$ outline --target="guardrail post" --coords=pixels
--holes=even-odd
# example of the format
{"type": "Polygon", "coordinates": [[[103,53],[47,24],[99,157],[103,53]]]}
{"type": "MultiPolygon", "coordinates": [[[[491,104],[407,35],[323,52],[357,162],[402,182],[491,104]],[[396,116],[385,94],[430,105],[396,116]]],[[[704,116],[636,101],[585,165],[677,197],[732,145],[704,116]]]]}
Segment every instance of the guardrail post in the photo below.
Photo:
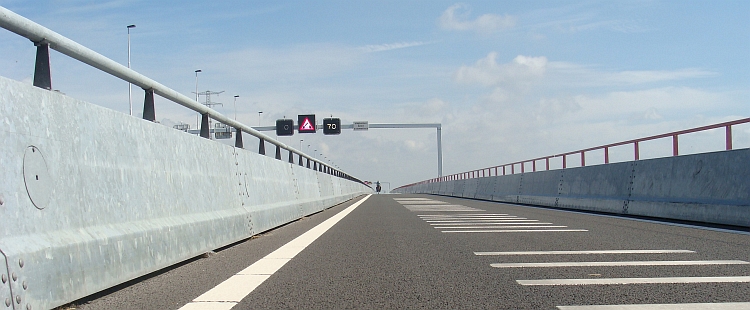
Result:
{"type": "Polygon", "coordinates": [[[293,165],[294,161],[293,156],[293,152],[290,150],[289,149],[289,153],[288,160],[289,158],[289,163],[292,163],[293,165]]]}
{"type": "Polygon", "coordinates": [[[502,171],[504,177],[506,174],[506,166],[504,166],[506,165],[502,166],[502,171]]]}
{"type": "Polygon", "coordinates": [[[242,136],[242,132],[240,128],[235,128],[236,130],[236,134],[235,147],[240,148],[244,148],[242,136]]]}
{"type": "Polygon", "coordinates": [[[259,148],[258,153],[262,155],[265,155],[265,143],[264,139],[260,138],[259,141],[259,148]]]}
{"type": "Polygon", "coordinates": [[[210,138],[209,118],[209,117],[208,113],[204,113],[203,112],[202,117],[200,132],[200,136],[204,138],[210,138]]]}
{"type": "Polygon", "coordinates": [[[549,167],[549,157],[547,158],[545,158],[546,168],[547,172],[550,168],[549,167]]]}
{"type": "Polygon", "coordinates": [[[307,162],[306,166],[309,170],[310,166],[310,162],[311,162],[309,158],[307,158],[307,162]]]}
{"type": "Polygon", "coordinates": [[[37,47],[35,65],[34,78],[33,85],[37,87],[49,90],[52,90],[51,83],[50,57],[49,55],[49,44],[44,42],[34,43],[37,47]]]}
{"type": "Polygon", "coordinates": [[[299,166],[303,166],[303,159],[302,154],[299,154],[299,166]]]}
{"type": "Polygon", "coordinates": [[[281,154],[281,149],[279,145],[276,145],[276,153],[275,157],[277,160],[281,160],[282,159],[281,154]]]}
{"type": "Polygon", "coordinates": [[[154,90],[152,89],[147,89],[149,90],[145,90],[145,94],[143,110],[143,119],[153,122],[155,121],[154,95],[154,90]]]}
{"type": "Polygon", "coordinates": [[[676,134],[672,136],[673,140],[672,142],[673,146],[673,156],[678,156],[678,134],[677,136],[676,134]]]}
{"type": "Polygon", "coordinates": [[[564,170],[567,166],[566,163],[566,155],[562,155],[562,162],[563,168],[564,170]]]}
{"type": "Polygon", "coordinates": [[[533,172],[536,172],[536,160],[532,161],[532,168],[533,172]]]}
{"type": "Polygon", "coordinates": [[[511,174],[515,174],[514,169],[515,171],[515,164],[512,164],[511,167],[511,174]]]}
{"type": "Polygon", "coordinates": [[[609,147],[605,147],[604,150],[605,164],[608,164],[609,162],[609,151],[608,153],[609,147]]]}
{"type": "Polygon", "coordinates": [[[727,125],[726,128],[726,150],[731,150],[733,149],[732,140],[732,136],[731,125],[727,125]]]}
{"type": "Polygon", "coordinates": [[[523,162],[520,163],[521,167],[521,173],[524,173],[525,163],[523,162]]]}
{"type": "Polygon", "coordinates": [[[582,150],[580,154],[581,156],[581,167],[585,167],[585,152],[583,151],[582,150]]]}
{"type": "Polygon", "coordinates": [[[637,140],[635,143],[634,141],[634,156],[635,160],[639,160],[639,144],[637,140]]]}

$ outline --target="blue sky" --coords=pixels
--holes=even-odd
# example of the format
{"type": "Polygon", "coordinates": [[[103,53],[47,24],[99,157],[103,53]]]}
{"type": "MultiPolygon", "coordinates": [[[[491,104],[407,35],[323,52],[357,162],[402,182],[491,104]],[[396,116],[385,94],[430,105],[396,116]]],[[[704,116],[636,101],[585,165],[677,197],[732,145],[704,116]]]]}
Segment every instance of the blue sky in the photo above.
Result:
{"type": "MultiPolygon", "coordinates": [[[[443,123],[444,170],[447,174],[746,117],[750,109],[750,1],[248,1],[0,1],[1,5],[123,64],[127,63],[127,24],[137,24],[131,33],[133,69],[191,97],[195,87],[195,70],[200,68],[199,90],[221,91],[219,112],[233,115],[232,96],[237,94],[238,119],[252,126],[258,125],[258,111],[263,111],[261,125],[270,125],[278,118],[308,113],[339,116],[345,124],[363,119],[375,123],[443,123]]],[[[345,131],[341,136],[297,135],[281,140],[289,144],[317,150],[344,170],[364,179],[387,181],[395,186],[436,176],[435,130],[418,130],[373,130],[362,132],[345,131]]],[[[53,87],[71,96],[127,113],[127,84],[57,53],[52,53],[53,87]]],[[[30,42],[7,31],[0,31],[0,75],[29,83],[32,79],[34,48],[30,42]]],[[[681,143],[682,153],[721,150],[723,136],[718,131],[685,138],[681,143]]],[[[160,99],[157,103],[157,118],[165,124],[184,122],[195,125],[195,113],[160,99]]],[[[670,153],[669,140],[641,146],[646,158],[670,153]]],[[[750,147],[750,125],[735,129],[735,146],[750,147]]],[[[139,111],[143,93],[134,89],[135,111],[139,111]]],[[[612,157],[626,160],[631,151],[625,149],[612,157]]],[[[600,161],[594,153],[588,163],[600,161]]]]}

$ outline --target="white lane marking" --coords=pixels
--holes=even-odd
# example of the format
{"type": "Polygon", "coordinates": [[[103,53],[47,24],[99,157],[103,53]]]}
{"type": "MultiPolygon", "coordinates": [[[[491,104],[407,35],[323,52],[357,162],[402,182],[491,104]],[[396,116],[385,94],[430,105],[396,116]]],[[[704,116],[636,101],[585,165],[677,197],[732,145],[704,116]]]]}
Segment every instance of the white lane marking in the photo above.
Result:
{"type": "Polygon", "coordinates": [[[750,310],[750,302],[729,302],[725,303],[693,303],[671,304],[643,304],[621,305],[598,305],[576,306],[557,306],[558,309],[563,310],[750,310]]]}
{"type": "Polygon", "coordinates": [[[446,205],[450,205],[450,204],[446,202],[436,201],[412,201],[410,202],[398,202],[401,204],[405,206],[413,206],[432,205],[436,205],[441,206],[446,205]]]}
{"type": "Polygon", "coordinates": [[[614,285],[635,284],[678,284],[701,283],[727,283],[750,282],[750,276],[740,276],[736,277],[675,277],[653,278],[612,278],[590,279],[555,279],[533,280],[515,280],[519,285],[533,286],[571,285],[603,285],[610,284],[614,285]]]}
{"type": "Polygon", "coordinates": [[[440,229],[491,229],[504,228],[502,229],[511,228],[565,228],[568,226],[536,226],[520,225],[516,226],[511,224],[510,226],[506,225],[507,226],[457,226],[455,227],[451,226],[445,227],[447,226],[437,226],[433,228],[440,229]]]}
{"type": "Polygon", "coordinates": [[[493,216],[491,217],[421,217],[421,219],[426,220],[461,220],[465,221],[480,220],[484,220],[505,219],[526,219],[515,216],[493,216]]]}
{"type": "Polygon", "coordinates": [[[179,309],[181,310],[229,310],[236,305],[236,303],[230,302],[201,302],[199,303],[189,303],[184,306],[179,309]]]}
{"type": "Polygon", "coordinates": [[[432,223],[472,223],[495,222],[538,222],[538,220],[528,220],[525,218],[518,218],[516,219],[507,219],[485,220],[469,220],[471,221],[465,220],[467,221],[461,220],[425,220],[425,222],[432,223]]]}
{"type": "Polygon", "coordinates": [[[423,217],[438,217],[461,218],[468,217],[472,218],[479,217],[484,217],[505,216],[511,216],[508,214],[454,214],[444,215],[434,214],[432,215],[418,215],[416,216],[423,217]]]}
{"type": "MultiPolygon", "coordinates": [[[[554,223],[536,222],[511,221],[513,222],[497,222],[481,223],[481,225],[496,225],[500,227],[504,225],[551,225],[554,223]]],[[[479,223],[432,223],[428,225],[435,226],[445,226],[472,225],[476,225],[479,223]]]]}
{"type": "Polygon", "coordinates": [[[577,255],[581,254],[585,255],[592,254],[663,254],[686,253],[695,253],[695,251],[687,250],[585,250],[583,251],[526,251],[504,252],[474,252],[475,255],[491,255],[495,256],[504,255],[577,255]]]}
{"type": "Polygon", "coordinates": [[[410,201],[415,200],[413,201],[426,200],[431,200],[433,199],[425,198],[393,198],[394,200],[399,201],[410,201]]]}
{"type": "Polygon", "coordinates": [[[220,309],[229,309],[238,303],[290,260],[356,208],[368,199],[371,195],[367,196],[309,230],[253,264],[196,298],[190,303],[184,306],[179,310],[203,309],[218,304],[232,304],[229,308],[220,309]]]}
{"type": "Polygon", "coordinates": [[[581,229],[550,229],[528,230],[523,230],[517,229],[519,230],[472,230],[450,231],[440,231],[446,233],[504,233],[511,232],[515,233],[520,232],[586,232],[589,230],[581,229]]]}
{"type": "Polygon", "coordinates": [[[494,263],[490,266],[497,268],[526,268],[549,267],[588,267],[611,266],[682,266],[705,265],[731,265],[750,264],[749,262],[738,260],[707,260],[703,261],[624,261],[602,262],[558,262],[536,263],[494,263]]]}

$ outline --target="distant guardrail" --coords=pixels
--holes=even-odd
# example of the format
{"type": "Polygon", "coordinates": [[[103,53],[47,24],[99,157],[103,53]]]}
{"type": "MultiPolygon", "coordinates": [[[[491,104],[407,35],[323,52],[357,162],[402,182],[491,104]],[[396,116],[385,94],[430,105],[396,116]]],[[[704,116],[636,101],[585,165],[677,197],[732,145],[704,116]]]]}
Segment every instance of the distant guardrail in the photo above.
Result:
{"type": "Polygon", "coordinates": [[[265,140],[276,147],[275,159],[282,160],[282,149],[288,151],[288,159],[290,163],[294,163],[294,155],[298,155],[298,164],[304,167],[306,158],[306,167],[315,170],[364,184],[362,181],[340,170],[334,168],[298,150],[233,119],[229,118],[210,108],[133,70],[114,61],[74,41],[0,6],[0,27],[4,28],[30,40],[37,46],[33,84],[38,87],[51,90],[52,81],[51,77],[49,48],[59,51],[59,52],[142,88],[145,92],[143,112],[143,118],[150,121],[155,121],[154,95],[157,95],[202,114],[202,121],[200,135],[205,138],[210,138],[209,118],[232,127],[237,131],[235,145],[237,147],[244,148],[241,132],[244,132],[259,138],[259,153],[265,155],[265,140]]]}
{"type": "Polygon", "coordinates": [[[672,138],[672,156],[679,156],[679,136],[687,134],[721,128],[725,128],[725,150],[733,150],[732,135],[732,126],[741,124],[750,123],[750,118],[744,118],[742,119],[720,123],[656,135],[614,143],[589,148],[558,154],[546,156],[468,171],[453,174],[401,186],[393,190],[395,190],[419,184],[448,181],[469,179],[520,173],[525,173],[525,165],[531,163],[533,172],[537,172],[537,162],[544,161],[544,171],[550,170],[550,159],[561,158],[562,164],[562,169],[567,169],[567,156],[580,154],[580,166],[585,168],[586,164],[585,153],[597,150],[604,150],[604,164],[610,164],[609,153],[609,149],[613,147],[633,144],[633,159],[636,161],[640,160],[640,152],[639,143],[659,139],[668,138],[672,138]],[[517,165],[521,165],[519,171],[515,169],[517,165]]]}

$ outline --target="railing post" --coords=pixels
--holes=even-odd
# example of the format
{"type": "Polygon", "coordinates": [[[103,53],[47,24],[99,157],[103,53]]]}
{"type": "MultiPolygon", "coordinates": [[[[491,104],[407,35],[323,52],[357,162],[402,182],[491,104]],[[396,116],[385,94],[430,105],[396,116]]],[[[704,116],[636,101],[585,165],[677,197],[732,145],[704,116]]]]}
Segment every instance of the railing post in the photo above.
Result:
{"type": "Polygon", "coordinates": [[[521,167],[521,173],[523,174],[525,171],[525,163],[523,162],[520,163],[521,167]]]}
{"type": "Polygon", "coordinates": [[[265,155],[265,143],[264,139],[260,138],[259,141],[259,148],[258,153],[262,155],[265,155]]]}
{"type": "Polygon", "coordinates": [[[562,155],[562,161],[563,169],[565,169],[567,167],[566,162],[566,156],[568,155],[562,155]]]}
{"type": "Polygon", "coordinates": [[[635,142],[634,143],[634,157],[636,161],[639,160],[639,142],[637,141],[635,142]]]}
{"type": "Polygon", "coordinates": [[[726,150],[731,150],[733,149],[732,140],[732,136],[731,125],[727,125],[726,128],[726,150]]]}
{"type": "Polygon", "coordinates": [[[504,164],[502,167],[502,173],[504,177],[506,174],[506,167],[504,164]]]}
{"type": "Polygon", "coordinates": [[[515,174],[514,169],[515,171],[515,164],[511,164],[511,174],[515,174]]]}
{"type": "Polygon", "coordinates": [[[672,142],[673,150],[673,156],[678,156],[679,151],[678,146],[678,134],[677,136],[676,134],[672,136],[673,140],[672,142]]]}
{"type": "Polygon", "coordinates": [[[200,132],[200,136],[204,138],[210,138],[209,118],[209,117],[208,113],[203,113],[202,116],[200,132]]]}
{"type": "Polygon", "coordinates": [[[308,168],[309,170],[310,166],[310,160],[311,159],[307,158],[307,161],[306,168],[308,168]]]}
{"type": "Polygon", "coordinates": [[[585,167],[585,152],[583,151],[582,150],[580,154],[581,156],[581,167],[585,167]]]}
{"type": "Polygon", "coordinates": [[[293,165],[294,161],[293,156],[293,152],[290,150],[289,149],[289,153],[288,160],[289,158],[289,163],[292,163],[293,165]]]}
{"type": "Polygon", "coordinates": [[[604,150],[604,156],[605,164],[608,164],[609,162],[609,151],[608,153],[609,147],[605,147],[604,150]]]}
{"type": "Polygon", "coordinates": [[[155,121],[154,95],[154,90],[152,89],[148,89],[150,90],[145,90],[145,94],[143,110],[143,119],[153,122],[155,121]]]}
{"type": "Polygon", "coordinates": [[[498,176],[498,168],[496,165],[495,170],[495,176],[498,176]]]}
{"type": "Polygon", "coordinates": [[[235,143],[235,147],[240,148],[244,148],[242,136],[242,132],[240,128],[235,128],[236,130],[236,136],[235,143]]]}
{"type": "Polygon", "coordinates": [[[276,153],[275,157],[277,160],[281,160],[282,158],[281,153],[281,149],[279,145],[276,145],[276,153]]]}
{"type": "Polygon", "coordinates": [[[545,157],[546,170],[547,170],[551,169],[549,167],[549,157],[547,157],[546,159],[545,157]]]}
{"type": "Polygon", "coordinates": [[[533,172],[536,172],[536,160],[532,161],[532,168],[533,172]]]}
{"type": "Polygon", "coordinates": [[[298,161],[299,166],[303,166],[303,158],[302,154],[299,154],[299,163],[298,161]]]}
{"type": "Polygon", "coordinates": [[[33,85],[40,88],[51,90],[51,72],[50,67],[49,44],[47,43],[42,42],[38,43],[34,43],[37,47],[35,64],[34,77],[33,85]]]}

